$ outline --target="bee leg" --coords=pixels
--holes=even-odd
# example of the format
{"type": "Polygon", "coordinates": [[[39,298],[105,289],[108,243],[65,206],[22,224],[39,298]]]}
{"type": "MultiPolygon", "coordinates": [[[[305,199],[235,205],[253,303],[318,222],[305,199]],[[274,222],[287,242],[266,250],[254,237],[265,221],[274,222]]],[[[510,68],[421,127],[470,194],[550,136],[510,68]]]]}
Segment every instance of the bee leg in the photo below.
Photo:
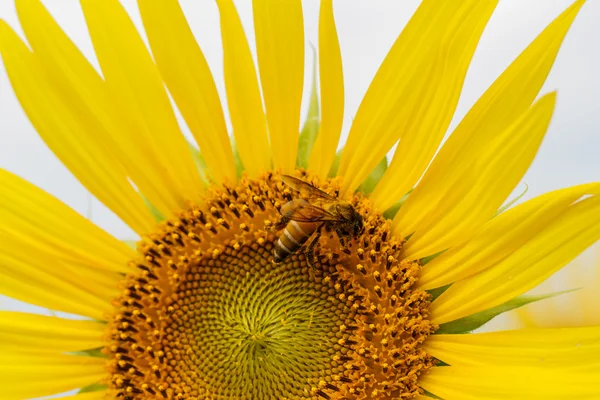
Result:
{"type": "Polygon", "coordinates": [[[313,237],[308,244],[306,249],[304,253],[307,263],[313,270],[315,269],[314,264],[314,248],[318,242],[320,238],[321,234],[321,228],[319,228],[316,233],[313,237]]]}
{"type": "Polygon", "coordinates": [[[336,233],[342,249],[343,250],[347,248],[346,237],[340,229],[336,229],[336,233]]]}
{"type": "Polygon", "coordinates": [[[281,230],[286,227],[286,226],[290,221],[290,219],[286,217],[282,217],[278,222],[272,223],[267,226],[265,226],[265,229],[271,231],[277,231],[281,230]]]}

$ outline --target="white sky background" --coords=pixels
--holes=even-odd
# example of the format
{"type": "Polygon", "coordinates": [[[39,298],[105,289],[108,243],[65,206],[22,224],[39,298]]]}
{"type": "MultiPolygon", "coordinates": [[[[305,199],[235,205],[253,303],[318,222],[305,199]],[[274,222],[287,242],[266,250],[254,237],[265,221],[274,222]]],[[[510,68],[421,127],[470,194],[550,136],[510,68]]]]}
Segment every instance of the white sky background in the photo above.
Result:
{"type": "MultiPolygon", "coordinates": [[[[566,38],[542,93],[558,89],[558,101],[553,120],[542,148],[524,180],[529,186],[528,198],[553,189],[600,179],[600,24],[600,0],[590,0],[583,8],[566,38]]],[[[134,238],[133,233],[98,201],[94,200],[69,172],[45,146],[27,119],[13,93],[4,69],[0,63],[0,166],[25,178],[54,195],[84,215],[90,215],[94,222],[119,238],[134,238]]],[[[334,7],[343,60],[346,97],[346,106],[343,138],[347,135],[351,121],[372,78],[393,42],[420,2],[413,0],[336,0],[334,7]]],[[[545,26],[573,1],[569,0],[502,0],[484,33],[471,65],[451,129],[489,85],[545,26]]],[[[192,29],[212,69],[223,102],[225,98],[222,69],[222,54],[216,4],[211,0],[186,0],[181,2],[192,29]]],[[[76,0],[45,0],[44,2],[61,25],[93,64],[98,67],[79,4],[76,0]]],[[[307,43],[317,44],[318,0],[304,1],[305,25],[307,43]]],[[[0,17],[21,32],[12,0],[0,0],[0,17]]],[[[254,38],[250,0],[236,1],[249,38],[254,38]]],[[[0,297],[0,309],[33,310],[33,308],[0,297]]],[[[142,25],[134,1],[122,1],[139,29],[142,25]]],[[[306,70],[310,72],[312,67],[311,52],[307,45],[306,70]]],[[[308,98],[308,90],[311,80],[309,75],[305,80],[305,104],[308,98]]]]}

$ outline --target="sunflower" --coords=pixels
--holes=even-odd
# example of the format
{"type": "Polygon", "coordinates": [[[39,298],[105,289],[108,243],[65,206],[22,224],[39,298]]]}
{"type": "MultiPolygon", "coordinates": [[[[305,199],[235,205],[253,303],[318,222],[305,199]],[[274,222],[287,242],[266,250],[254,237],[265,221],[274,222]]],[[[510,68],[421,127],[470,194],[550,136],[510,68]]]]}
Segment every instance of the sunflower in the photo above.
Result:
{"type": "Polygon", "coordinates": [[[600,238],[600,182],[553,191],[509,209],[501,207],[531,164],[550,122],[557,94],[538,95],[563,39],[584,1],[577,1],[552,22],[491,85],[440,147],[456,107],[465,75],[480,37],[497,3],[491,0],[423,1],[385,58],[358,109],[342,151],[336,154],[345,106],[342,65],[331,0],[323,0],[320,7],[318,65],[320,107],[313,102],[307,122],[299,134],[304,77],[304,31],[301,1],[254,0],[253,6],[258,72],[232,0],[218,0],[230,135],[214,80],[177,2],[138,1],[152,56],[118,0],[82,0],[82,8],[101,70],[99,75],[37,0],[17,0],[17,11],[27,44],[6,23],[0,23],[0,51],[14,91],[39,135],[76,178],[141,237],[134,249],[105,232],[50,195],[13,174],[2,170],[2,240],[0,292],[13,298],[81,318],[68,318],[12,312],[1,312],[2,370],[0,381],[3,399],[22,399],[82,388],[76,399],[427,399],[597,399],[600,395],[600,328],[530,329],[479,334],[469,333],[499,314],[534,300],[522,296],[600,238]],[[190,130],[198,148],[181,134],[167,90],[190,130]],[[398,142],[389,166],[385,155],[398,142]]]}

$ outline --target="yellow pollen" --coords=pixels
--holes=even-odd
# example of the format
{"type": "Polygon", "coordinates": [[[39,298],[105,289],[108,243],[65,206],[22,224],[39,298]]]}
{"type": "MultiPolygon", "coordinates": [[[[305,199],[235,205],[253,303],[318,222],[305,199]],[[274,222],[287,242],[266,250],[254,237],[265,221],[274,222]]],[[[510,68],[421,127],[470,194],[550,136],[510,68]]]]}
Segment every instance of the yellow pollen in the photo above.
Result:
{"type": "MultiPolygon", "coordinates": [[[[125,400],[144,399],[410,399],[422,394],[417,380],[434,365],[434,360],[422,349],[422,344],[436,328],[429,320],[428,310],[430,295],[414,288],[420,267],[418,263],[401,261],[402,242],[391,235],[389,222],[373,210],[369,201],[357,195],[346,200],[364,217],[364,231],[357,237],[347,237],[343,247],[335,232],[324,232],[315,247],[314,262],[309,265],[302,250],[297,250],[279,263],[274,262],[273,253],[281,231],[274,231],[281,216],[279,209],[298,194],[282,183],[280,175],[271,173],[255,180],[244,178],[236,185],[210,188],[205,205],[180,211],[173,220],[162,222],[154,233],[147,235],[138,243],[139,259],[133,261],[138,268],[124,279],[121,296],[115,300],[117,310],[110,325],[112,342],[105,349],[110,358],[110,395],[125,400]]],[[[332,195],[340,190],[336,181],[330,181],[319,187],[332,195]]],[[[304,174],[301,179],[311,181],[304,174]]]]}

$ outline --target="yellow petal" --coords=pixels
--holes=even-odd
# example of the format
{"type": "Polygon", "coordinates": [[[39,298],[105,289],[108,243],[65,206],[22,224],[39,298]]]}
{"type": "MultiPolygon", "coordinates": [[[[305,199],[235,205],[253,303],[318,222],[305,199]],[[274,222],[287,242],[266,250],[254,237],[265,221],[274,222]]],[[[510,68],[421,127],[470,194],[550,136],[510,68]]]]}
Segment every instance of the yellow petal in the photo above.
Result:
{"type": "Polygon", "coordinates": [[[333,12],[332,0],[322,0],[320,8],[319,25],[319,66],[321,110],[322,115],[318,134],[309,159],[309,170],[315,173],[322,179],[326,178],[334,160],[343,122],[344,106],[344,86],[341,54],[333,12]]]}
{"type": "Polygon", "coordinates": [[[40,60],[36,58],[14,32],[4,22],[0,21],[0,49],[7,72],[16,95],[31,122],[47,145],[87,189],[138,233],[148,232],[154,225],[154,219],[140,197],[129,183],[125,171],[109,148],[102,141],[103,130],[86,108],[78,104],[74,106],[75,101],[80,102],[59,78],[51,80],[41,67],[40,60]]]}
{"type": "Polygon", "coordinates": [[[107,332],[106,324],[94,321],[69,319],[17,312],[0,311],[0,347],[2,354],[6,351],[18,351],[30,353],[45,352],[71,352],[98,348],[104,345],[103,337],[107,332]]]}
{"type": "Polygon", "coordinates": [[[403,132],[399,132],[400,141],[388,169],[370,197],[381,211],[390,207],[411,189],[423,173],[438,147],[450,123],[460,95],[467,70],[482,33],[498,1],[476,1],[464,6],[452,21],[439,45],[439,50],[433,63],[433,69],[427,77],[428,81],[423,94],[413,93],[405,94],[409,104],[413,101],[410,97],[418,96],[419,107],[415,108],[403,128],[403,132]]]}
{"type": "MultiPolygon", "coordinates": [[[[108,270],[91,267],[68,260],[68,256],[60,258],[43,248],[39,247],[34,247],[24,238],[13,235],[4,235],[2,246],[2,252],[7,255],[17,259],[40,270],[43,270],[56,276],[64,276],[68,280],[73,278],[82,283],[86,283],[87,289],[103,297],[115,294],[117,285],[123,278],[122,273],[108,270]]],[[[4,233],[4,231],[0,229],[0,233],[4,233]]]]}
{"type": "MultiPolygon", "coordinates": [[[[357,188],[398,140],[403,141],[405,134],[418,124],[423,123],[421,114],[429,107],[438,85],[446,90],[446,86],[436,84],[442,76],[443,65],[447,62],[460,64],[458,55],[455,59],[446,58],[452,45],[452,36],[464,24],[464,29],[476,31],[481,29],[494,7],[496,1],[446,1],[441,3],[433,0],[427,0],[422,3],[406,26],[381,65],[364,98],[353,121],[347,142],[341,158],[338,175],[345,177],[343,192],[348,193],[357,188]]],[[[472,49],[473,43],[469,40],[454,44],[472,49]]]]}
{"type": "Polygon", "coordinates": [[[135,27],[126,12],[117,0],[106,0],[102,1],[84,0],[81,4],[91,37],[104,77],[109,94],[115,106],[115,111],[126,127],[135,133],[136,146],[154,159],[154,170],[166,186],[175,202],[169,202],[167,209],[159,208],[162,213],[168,215],[179,207],[184,207],[187,199],[197,200],[204,187],[187,143],[180,131],[172,108],[159,73],[135,27]]]}
{"type": "Polygon", "coordinates": [[[504,366],[508,368],[517,367],[530,367],[560,369],[565,368],[583,370],[600,367],[600,359],[592,355],[600,355],[600,327],[588,328],[529,329],[475,334],[453,335],[433,335],[425,342],[424,347],[428,353],[450,365],[467,367],[504,366]]]}
{"type": "MultiPolygon", "coordinates": [[[[525,113],[536,97],[553,63],[563,39],[584,0],[577,2],[562,14],[542,32],[504,72],[474,105],[444,145],[413,192],[397,214],[393,223],[396,234],[406,236],[417,231],[426,231],[425,227],[436,223],[443,209],[444,216],[449,212],[448,207],[463,203],[463,196],[456,191],[457,185],[462,185],[465,177],[472,177],[477,174],[473,169],[473,161],[488,149],[498,136],[514,123],[516,119],[525,113]]],[[[479,225],[474,224],[468,229],[473,233],[486,219],[480,218],[476,221],[479,225]]],[[[454,243],[463,236],[458,231],[454,243]]],[[[416,247],[411,251],[416,254],[416,247]]]]}
{"type": "Polygon", "coordinates": [[[260,172],[265,171],[271,168],[271,160],[267,129],[255,67],[245,34],[235,7],[231,0],[216,0],[219,7],[224,59],[224,75],[229,111],[237,149],[244,167],[250,176],[255,176],[260,172]]]}
{"type": "MultiPolygon", "coordinates": [[[[556,97],[554,92],[543,97],[510,127],[503,132],[485,149],[471,157],[471,167],[454,180],[454,185],[448,189],[437,208],[410,238],[404,248],[405,257],[417,259],[440,252],[468,239],[487,221],[491,219],[524,175],[534,158],[545,134],[553,113],[556,97]]],[[[403,226],[398,225],[397,234],[403,226]]]]}
{"type": "Polygon", "coordinates": [[[546,328],[565,327],[583,327],[600,326],[600,298],[598,294],[600,290],[600,246],[596,244],[591,257],[582,256],[571,263],[545,282],[535,288],[530,294],[540,294],[567,288],[580,288],[571,292],[519,308],[510,313],[513,317],[508,322],[514,322],[516,327],[546,328]]]}
{"type": "Polygon", "coordinates": [[[299,122],[303,88],[304,66],[304,32],[301,0],[253,0],[254,23],[259,69],[265,105],[274,168],[280,169],[285,173],[291,173],[295,169],[298,144],[299,122]]]}
{"type": "Polygon", "coordinates": [[[8,235],[29,245],[31,249],[39,249],[60,259],[73,263],[77,263],[94,268],[110,271],[129,272],[128,262],[138,254],[122,242],[114,238],[52,196],[24,180],[4,170],[0,170],[0,182],[2,186],[0,229],[8,235]]]}
{"type": "Polygon", "coordinates": [[[499,367],[491,365],[484,367],[437,367],[420,379],[421,387],[445,400],[503,400],[507,399],[554,400],[574,399],[581,400],[594,400],[598,398],[597,384],[599,380],[598,369],[582,372],[565,369],[555,370],[551,369],[524,367],[499,367]]]}
{"type": "Polygon", "coordinates": [[[88,357],[68,355],[56,353],[31,355],[20,353],[3,353],[0,359],[0,384],[2,388],[2,398],[8,400],[16,400],[57,394],[98,382],[108,376],[105,367],[106,360],[98,357],[88,357]]]}
{"type": "Polygon", "coordinates": [[[235,180],[236,176],[233,154],[217,89],[208,65],[201,50],[196,42],[180,6],[178,2],[170,1],[138,0],[138,4],[151,49],[158,68],[173,98],[199,146],[212,177],[218,184],[226,180],[235,180]]]}
{"type": "Polygon", "coordinates": [[[455,283],[434,301],[430,307],[432,320],[439,324],[467,316],[501,304],[533,288],[569,262],[585,249],[600,239],[600,195],[596,194],[572,205],[559,217],[511,254],[490,268],[470,277],[455,283]]]}
{"type": "Polygon", "coordinates": [[[72,269],[62,262],[50,259],[45,261],[53,267],[52,271],[42,269],[36,264],[30,264],[22,252],[17,255],[3,251],[0,255],[0,293],[13,298],[42,307],[54,310],[81,315],[98,320],[105,320],[108,314],[113,308],[111,302],[117,294],[116,290],[110,291],[100,291],[95,284],[84,279],[72,269]]]}
{"type": "Polygon", "coordinates": [[[446,400],[513,399],[598,399],[600,377],[600,327],[585,328],[535,329],[463,335],[433,335],[424,344],[428,353],[450,365],[434,368],[420,380],[421,387],[446,400]]]}
{"type": "MultiPolygon", "coordinates": [[[[122,118],[123,108],[111,96],[120,99],[120,93],[110,92],[101,77],[56,23],[38,0],[16,0],[17,11],[28,40],[47,77],[46,82],[71,111],[84,121],[89,132],[78,132],[78,136],[88,138],[90,142],[81,144],[89,147],[94,151],[95,147],[105,147],[115,157],[125,170],[127,176],[144,195],[154,207],[160,210],[163,215],[167,216],[183,202],[179,193],[174,192],[164,167],[148,146],[149,138],[140,136],[149,133],[132,125],[126,118],[122,118]]],[[[83,150],[78,148],[74,152],[69,148],[69,157],[74,157],[83,150]]],[[[147,217],[147,211],[141,207],[138,212],[147,217]]],[[[146,226],[145,233],[150,229],[146,226]]],[[[60,142],[60,137],[55,140],[60,142]]]]}
{"type": "Polygon", "coordinates": [[[582,196],[600,192],[600,183],[579,185],[571,188],[558,190],[535,198],[511,209],[488,221],[475,235],[472,239],[462,244],[451,248],[424,266],[419,281],[419,286],[425,290],[436,288],[471,276],[492,266],[506,257],[525,243],[563,213],[570,205],[582,196]]]}

